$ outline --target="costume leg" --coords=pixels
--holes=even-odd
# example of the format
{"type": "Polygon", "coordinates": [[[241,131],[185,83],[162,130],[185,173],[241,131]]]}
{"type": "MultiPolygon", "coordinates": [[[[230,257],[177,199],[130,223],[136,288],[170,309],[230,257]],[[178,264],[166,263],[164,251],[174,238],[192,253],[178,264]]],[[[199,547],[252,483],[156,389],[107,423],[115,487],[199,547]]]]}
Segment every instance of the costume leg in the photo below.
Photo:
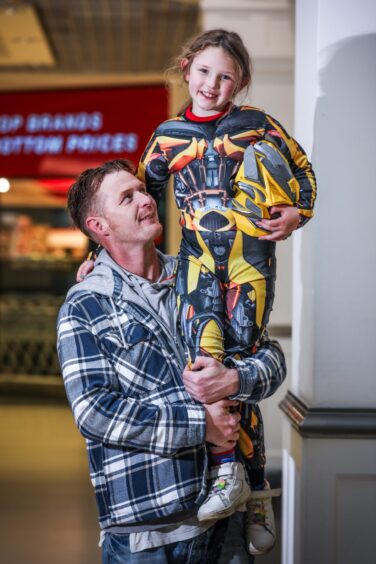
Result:
{"type": "MultiPolygon", "coordinates": [[[[226,331],[226,349],[241,356],[250,352],[250,345],[255,345],[260,338],[268,321],[274,298],[275,268],[274,245],[264,245],[264,242],[239,233],[233,247],[229,269],[232,278],[227,292],[226,331]],[[242,258],[237,258],[235,251],[242,258]]],[[[264,476],[265,458],[264,433],[261,413],[258,405],[241,404],[241,426],[239,446],[245,460],[245,465],[252,489],[252,495],[247,503],[246,526],[246,538],[248,550],[251,554],[260,554],[270,549],[275,544],[275,525],[271,497],[277,493],[271,489],[264,476]]]]}
{"type": "Polygon", "coordinates": [[[264,480],[265,455],[264,430],[262,415],[258,404],[249,404],[243,403],[241,406],[241,426],[242,430],[241,437],[239,441],[239,446],[244,458],[246,468],[249,476],[250,482],[252,487],[256,487],[263,484],[264,480]]]}
{"type": "Polygon", "coordinates": [[[276,271],[275,244],[268,241],[262,241],[238,231],[229,257],[228,274],[228,282],[226,292],[226,354],[250,354],[253,347],[262,335],[264,329],[268,322],[273,303],[276,271]]]}
{"type": "MultiPolygon", "coordinates": [[[[178,297],[179,317],[182,331],[189,353],[189,362],[193,361],[197,355],[209,355],[221,361],[224,357],[224,333],[223,328],[224,306],[224,292],[223,283],[194,257],[187,259],[180,256],[176,286],[178,297]]],[[[200,521],[205,521],[213,519],[222,519],[230,515],[240,506],[245,504],[249,497],[250,491],[246,480],[243,466],[235,460],[235,449],[225,450],[221,447],[209,445],[211,471],[208,476],[211,481],[207,498],[200,507],[197,516],[200,521]]]]}
{"type": "MultiPolygon", "coordinates": [[[[275,259],[275,244],[266,241],[262,241],[238,231],[229,258],[229,277],[230,281],[227,285],[226,296],[225,343],[226,355],[239,356],[251,355],[261,336],[268,321],[273,304],[276,266],[275,259]]],[[[248,469],[254,470],[250,477],[251,483],[263,482],[263,472],[265,461],[265,451],[263,441],[263,430],[261,414],[257,406],[243,405],[242,410],[240,449],[248,463],[248,469]]]]}
{"type": "Polygon", "coordinates": [[[223,284],[204,266],[194,257],[186,258],[180,257],[176,278],[176,287],[180,327],[188,352],[188,362],[194,362],[196,356],[211,356],[221,361],[224,357],[224,332],[223,328],[224,308],[224,293],[223,284]]]}

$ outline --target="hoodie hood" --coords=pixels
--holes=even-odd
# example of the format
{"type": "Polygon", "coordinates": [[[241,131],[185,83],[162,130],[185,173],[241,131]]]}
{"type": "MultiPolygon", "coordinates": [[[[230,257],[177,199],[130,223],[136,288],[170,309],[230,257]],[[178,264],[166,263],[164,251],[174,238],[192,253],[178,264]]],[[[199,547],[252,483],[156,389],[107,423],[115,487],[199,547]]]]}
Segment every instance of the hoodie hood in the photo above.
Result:
{"type": "MultiPolygon", "coordinates": [[[[95,267],[91,273],[86,277],[84,281],[78,283],[71,287],[67,294],[67,299],[77,292],[93,292],[108,297],[112,298],[115,290],[115,282],[114,273],[116,272],[125,283],[123,290],[123,294],[127,294],[130,292],[137,295],[138,280],[142,278],[127,271],[116,263],[105,249],[102,249],[95,262],[95,267]]],[[[157,288],[159,287],[172,286],[174,278],[174,271],[176,264],[176,258],[164,254],[157,250],[158,257],[162,268],[162,274],[158,281],[151,283],[157,288]]]]}

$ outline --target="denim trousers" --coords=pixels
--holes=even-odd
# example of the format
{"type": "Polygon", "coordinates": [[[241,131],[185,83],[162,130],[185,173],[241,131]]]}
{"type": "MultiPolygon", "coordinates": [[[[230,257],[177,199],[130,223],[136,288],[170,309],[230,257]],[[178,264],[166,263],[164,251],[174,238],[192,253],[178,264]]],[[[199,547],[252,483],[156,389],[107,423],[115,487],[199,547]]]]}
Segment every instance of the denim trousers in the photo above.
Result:
{"type": "Polygon", "coordinates": [[[106,534],[102,547],[102,564],[236,564],[253,564],[254,560],[246,551],[244,541],[244,514],[236,513],[230,518],[217,522],[216,526],[195,538],[170,544],[162,547],[148,549],[137,553],[131,553],[129,546],[129,535],[106,534]]]}
{"type": "Polygon", "coordinates": [[[106,534],[102,547],[102,564],[121,564],[125,563],[134,564],[202,564],[206,562],[206,557],[212,531],[211,529],[192,539],[169,544],[158,548],[152,548],[136,553],[131,553],[129,546],[129,535],[106,534]]]}

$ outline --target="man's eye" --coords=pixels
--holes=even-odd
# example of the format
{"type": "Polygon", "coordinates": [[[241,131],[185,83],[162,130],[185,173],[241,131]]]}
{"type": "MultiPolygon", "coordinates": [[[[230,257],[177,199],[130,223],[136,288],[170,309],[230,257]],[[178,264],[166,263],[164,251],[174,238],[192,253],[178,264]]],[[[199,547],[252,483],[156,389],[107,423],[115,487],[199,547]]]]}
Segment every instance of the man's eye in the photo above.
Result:
{"type": "Polygon", "coordinates": [[[130,202],[131,200],[132,202],[132,196],[131,194],[127,194],[123,196],[122,203],[125,203],[126,204],[130,202]]]}

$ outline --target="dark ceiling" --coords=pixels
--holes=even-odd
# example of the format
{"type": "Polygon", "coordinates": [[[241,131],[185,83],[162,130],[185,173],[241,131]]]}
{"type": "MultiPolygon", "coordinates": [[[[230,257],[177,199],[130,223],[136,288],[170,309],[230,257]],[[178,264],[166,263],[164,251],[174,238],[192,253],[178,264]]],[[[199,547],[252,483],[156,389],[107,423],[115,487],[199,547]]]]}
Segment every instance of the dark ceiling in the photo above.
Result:
{"type": "Polygon", "coordinates": [[[199,30],[199,0],[33,0],[28,2],[0,0],[1,27],[0,32],[0,81],[2,73],[56,73],[70,74],[143,73],[163,72],[171,63],[172,58],[177,55],[183,42],[199,30]],[[45,42],[49,48],[53,61],[50,66],[42,65],[32,60],[26,63],[12,60],[12,51],[21,46],[26,56],[38,42],[45,42]],[[41,37],[27,37],[27,30],[32,28],[31,22],[22,27],[17,23],[11,36],[7,35],[8,22],[16,22],[15,17],[23,10],[29,11],[41,28],[41,37]]]}

